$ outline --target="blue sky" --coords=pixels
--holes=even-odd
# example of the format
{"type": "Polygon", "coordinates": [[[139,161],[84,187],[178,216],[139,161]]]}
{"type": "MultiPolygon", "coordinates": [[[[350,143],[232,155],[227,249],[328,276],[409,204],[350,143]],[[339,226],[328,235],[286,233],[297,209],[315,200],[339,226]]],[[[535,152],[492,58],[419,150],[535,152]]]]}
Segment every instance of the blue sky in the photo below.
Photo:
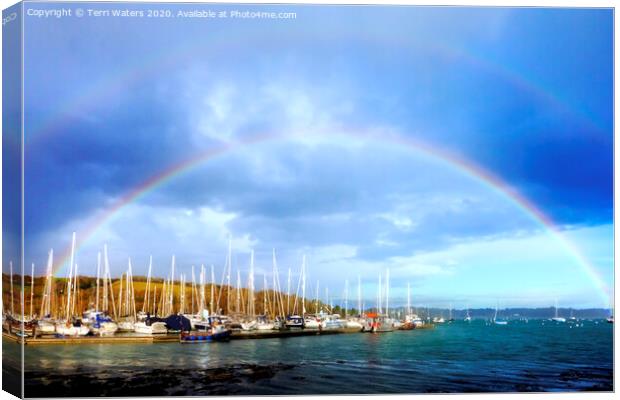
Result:
{"type": "MultiPolygon", "coordinates": [[[[413,139],[467,160],[496,175],[547,214],[611,286],[613,275],[613,209],[612,12],[608,10],[453,8],[267,6],[271,9],[297,12],[296,20],[93,19],[26,19],[25,68],[26,122],[26,259],[43,271],[47,250],[63,251],[75,230],[78,235],[120,197],[160,171],[198,153],[268,132],[284,137],[230,151],[180,175],[121,209],[81,247],[77,257],[81,272],[95,274],[96,252],[108,242],[114,273],[122,272],[130,256],[136,272],[146,271],[148,256],[152,253],[158,275],[168,274],[173,253],[181,270],[189,274],[191,265],[214,264],[220,276],[229,235],[233,237],[233,267],[247,273],[250,249],[256,250],[258,271],[271,272],[271,249],[277,249],[280,269],[298,274],[303,253],[308,257],[309,281],[328,288],[334,298],[342,297],[345,278],[354,283],[361,275],[366,302],[373,306],[379,274],[390,268],[392,303],[402,303],[407,282],[411,282],[415,303],[435,306],[544,305],[605,306],[600,291],[571,255],[540,223],[488,185],[439,158],[390,140],[394,136],[413,139]]],[[[239,6],[213,6],[221,11],[239,6]]]]}

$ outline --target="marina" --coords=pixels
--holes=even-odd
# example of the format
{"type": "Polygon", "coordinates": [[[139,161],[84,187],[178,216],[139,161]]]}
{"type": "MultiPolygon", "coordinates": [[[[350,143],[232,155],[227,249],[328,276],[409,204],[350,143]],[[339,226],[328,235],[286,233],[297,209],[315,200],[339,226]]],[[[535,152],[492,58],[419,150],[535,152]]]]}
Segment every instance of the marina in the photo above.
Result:
{"type": "MultiPolygon", "coordinates": [[[[79,397],[95,392],[99,395],[115,396],[127,392],[132,395],[168,395],[331,394],[457,392],[591,390],[611,390],[613,383],[613,361],[612,356],[613,326],[603,320],[582,320],[583,327],[568,323],[556,323],[548,320],[512,321],[505,327],[474,319],[470,322],[460,321],[438,325],[432,330],[399,330],[384,334],[337,334],[301,336],[255,340],[234,340],[224,343],[184,345],[177,341],[150,343],[90,343],[81,345],[29,346],[25,355],[26,393],[30,396],[41,396],[47,391],[79,397]]],[[[4,350],[7,355],[18,354],[18,346],[5,344],[4,350]]]]}

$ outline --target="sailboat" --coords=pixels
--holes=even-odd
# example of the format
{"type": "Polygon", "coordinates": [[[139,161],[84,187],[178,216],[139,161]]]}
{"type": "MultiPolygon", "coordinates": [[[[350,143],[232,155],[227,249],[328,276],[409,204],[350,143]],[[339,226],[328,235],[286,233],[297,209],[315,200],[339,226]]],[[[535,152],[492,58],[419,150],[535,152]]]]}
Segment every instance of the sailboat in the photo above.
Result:
{"type": "Polygon", "coordinates": [[[82,314],[82,321],[87,325],[88,325],[91,332],[96,335],[112,335],[118,330],[118,326],[112,319],[99,309],[99,293],[101,265],[101,253],[99,252],[97,256],[96,300],[94,309],[89,309],[82,314]]]}
{"type": "Polygon", "coordinates": [[[384,332],[390,332],[394,331],[394,326],[393,321],[389,316],[389,269],[386,272],[385,292],[382,291],[381,278],[381,274],[379,277],[378,294],[377,298],[378,304],[378,313],[368,313],[366,322],[364,325],[363,332],[379,333],[384,332]],[[385,309],[385,314],[382,313],[382,294],[385,293],[386,306],[385,309]]]}
{"type": "Polygon", "coordinates": [[[499,320],[497,319],[498,313],[498,307],[496,304],[495,315],[494,313],[493,323],[497,325],[507,325],[508,323],[508,321],[504,320],[499,320]]]}
{"type": "Polygon", "coordinates": [[[553,318],[551,318],[552,321],[559,322],[566,322],[566,320],[564,317],[560,317],[558,316],[557,299],[555,302],[555,314],[553,318]]]}
{"type": "Polygon", "coordinates": [[[465,322],[471,322],[472,319],[469,312],[469,308],[467,308],[466,313],[466,317],[464,319],[465,322]]]}
{"type": "Polygon", "coordinates": [[[54,321],[51,317],[51,299],[53,291],[52,289],[53,283],[53,274],[52,270],[53,262],[53,249],[50,249],[48,256],[45,285],[44,287],[40,311],[40,318],[36,329],[38,334],[54,334],[56,330],[54,321]]]}

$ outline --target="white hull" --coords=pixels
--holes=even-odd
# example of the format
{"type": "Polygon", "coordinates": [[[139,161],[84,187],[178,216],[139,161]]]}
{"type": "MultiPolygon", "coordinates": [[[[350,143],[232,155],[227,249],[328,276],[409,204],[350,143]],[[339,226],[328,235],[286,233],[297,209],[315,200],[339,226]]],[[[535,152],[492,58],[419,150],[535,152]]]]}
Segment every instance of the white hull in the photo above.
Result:
{"type": "Polygon", "coordinates": [[[256,327],[257,330],[274,330],[275,326],[273,323],[258,323],[256,327]]]}
{"type": "Polygon", "coordinates": [[[54,324],[50,322],[43,321],[39,321],[36,328],[38,334],[52,334],[56,333],[56,328],[54,324]]]}
{"type": "Polygon", "coordinates": [[[562,317],[555,317],[551,319],[553,320],[551,321],[560,322],[566,322],[566,319],[562,317]]]}
{"type": "Polygon", "coordinates": [[[118,331],[120,331],[129,332],[134,331],[134,322],[128,321],[121,321],[123,322],[118,322],[118,331]]]}
{"type": "Polygon", "coordinates": [[[61,335],[70,336],[83,336],[87,335],[90,331],[90,330],[87,326],[83,325],[82,326],[76,327],[72,325],[67,327],[67,326],[63,324],[64,325],[57,325],[56,328],[56,332],[61,335]]]}
{"type": "Polygon", "coordinates": [[[257,329],[257,322],[255,321],[251,321],[246,323],[241,323],[241,326],[243,330],[248,331],[257,329]]]}
{"type": "Polygon", "coordinates": [[[305,329],[316,330],[318,330],[319,329],[321,324],[316,320],[312,319],[306,319],[305,322],[305,329]]]}
{"type": "Polygon", "coordinates": [[[166,334],[167,330],[166,326],[164,322],[154,322],[147,326],[145,322],[139,322],[134,324],[134,331],[137,333],[150,335],[157,334],[166,334]]]}
{"type": "Polygon", "coordinates": [[[112,322],[102,322],[104,323],[100,323],[100,328],[96,328],[92,327],[90,329],[94,334],[103,335],[112,335],[118,331],[118,326],[116,323],[112,322]]]}
{"type": "Polygon", "coordinates": [[[354,321],[347,321],[345,324],[345,328],[350,329],[360,329],[360,331],[363,327],[363,326],[360,322],[354,321]]]}

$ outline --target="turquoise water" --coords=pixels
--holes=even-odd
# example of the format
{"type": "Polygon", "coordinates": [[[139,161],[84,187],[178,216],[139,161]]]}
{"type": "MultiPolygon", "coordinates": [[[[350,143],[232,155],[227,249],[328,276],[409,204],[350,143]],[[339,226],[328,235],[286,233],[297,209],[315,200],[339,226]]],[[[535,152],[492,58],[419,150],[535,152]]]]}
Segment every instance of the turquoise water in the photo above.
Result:
{"type": "Polygon", "coordinates": [[[484,321],[460,322],[440,325],[431,330],[398,331],[380,334],[350,334],[301,337],[281,339],[235,340],[227,343],[193,344],[142,344],[43,346],[26,348],[26,396],[44,395],[51,396],[143,395],[276,394],[482,392],[613,390],[613,325],[602,321],[582,321],[583,325],[536,320],[527,322],[512,322],[507,326],[491,325],[484,321]]]}

